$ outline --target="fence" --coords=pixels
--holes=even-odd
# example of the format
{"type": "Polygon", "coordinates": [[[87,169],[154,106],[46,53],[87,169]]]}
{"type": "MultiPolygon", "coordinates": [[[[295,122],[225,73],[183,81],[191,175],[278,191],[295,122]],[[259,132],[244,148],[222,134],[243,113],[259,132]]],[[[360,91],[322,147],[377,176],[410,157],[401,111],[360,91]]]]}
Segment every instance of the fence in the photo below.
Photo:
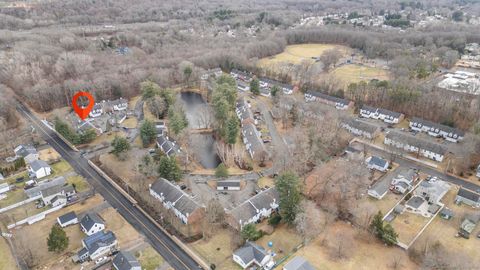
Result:
{"type": "Polygon", "coordinates": [[[60,209],[64,207],[64,205],[60,205],[58,206],[57,206],[47,210],[35,215],[28,217],[27,218],[12,224],[8,225],[7,228],[10,229],[14,228],[17,226],[27,223],[30,225],[39,221],[45,219],[46,215],[59,210],[60,209]]]}
{"type": "Polygon", "coordinates": [[[20,206],[24,205],[41,198],[41,196],[39,195],[34,197],[33,197],[23,201],[7,206],[1,209],[0,208],[0,213],[2,213],[10,210],[20,206]]]}

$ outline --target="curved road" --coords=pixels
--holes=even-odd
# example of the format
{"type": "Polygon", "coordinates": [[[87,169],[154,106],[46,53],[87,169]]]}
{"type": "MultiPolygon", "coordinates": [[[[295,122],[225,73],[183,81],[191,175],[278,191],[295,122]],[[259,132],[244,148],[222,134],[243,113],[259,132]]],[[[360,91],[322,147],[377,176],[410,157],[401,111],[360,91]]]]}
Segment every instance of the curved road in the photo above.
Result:
{"type": "Polygon", "coordinates": [[[138,231],[144,235],[159,254],[175,269],[181,270],[188,269],[202,269],[194,259],[190,256],[161,229],[138,209],[121,193],[110,183],[89,166],[87,160],[78,153],[74,151],[51,130],[45,127],[39,119],[27,108],[21,104],[17,104],[17,109],[35,128],[47,143],[53,147],[75,170],[79,174],[83,176],[94,188],[98,192],[138,231]]]}

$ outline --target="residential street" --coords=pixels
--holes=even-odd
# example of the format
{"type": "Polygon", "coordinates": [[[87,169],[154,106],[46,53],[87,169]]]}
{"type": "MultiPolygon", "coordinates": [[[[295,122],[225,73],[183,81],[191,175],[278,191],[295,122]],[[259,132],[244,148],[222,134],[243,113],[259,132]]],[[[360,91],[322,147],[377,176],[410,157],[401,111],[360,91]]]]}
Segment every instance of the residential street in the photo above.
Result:
{"type": "Polygon", "coordinates": [[[80,153],[74,151],[59,138],[55,133],[44,126],[39,119],[30,112],[30,110],[21,104],[17,104],[17,109],[22,115],[26,119],[32,123],[38,133],[74,168],[77,173],[81,175],[94,187],[95,191],[101,194],[134,228],[145,236],[145,237],[164,259],[175,269],[202,269],[193,258],[189,255],[162,230],[158,227],[149,219],[120,192],[88,165],[87,159],[83,158],[80,153]]]}

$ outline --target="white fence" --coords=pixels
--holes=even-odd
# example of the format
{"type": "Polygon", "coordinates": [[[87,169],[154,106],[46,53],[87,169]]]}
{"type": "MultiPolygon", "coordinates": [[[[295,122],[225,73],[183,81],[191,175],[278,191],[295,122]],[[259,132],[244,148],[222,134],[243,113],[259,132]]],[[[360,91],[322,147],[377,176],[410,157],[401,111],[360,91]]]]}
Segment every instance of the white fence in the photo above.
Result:
{"type": "Polygon", "coordinates": [[[64,204],[52,208],[38,214],[28,217],[27,218],[12,224],[8,225],[7,228],[10,229],[14,228],[17,226],[27,223],[30,225],[39,221],[45,219],[46,215],[59,210],[65,206],[65,204],[64,204]]]}
{"type": "Polygon", "coordinates": [[[1,209],[0,208],[0,213],[2,213],[10,210],[20,206],[24,205],[41,198],[41,195],[39,195],[34,197],[33,197],[23,201],[7,206],[1,209]]]}

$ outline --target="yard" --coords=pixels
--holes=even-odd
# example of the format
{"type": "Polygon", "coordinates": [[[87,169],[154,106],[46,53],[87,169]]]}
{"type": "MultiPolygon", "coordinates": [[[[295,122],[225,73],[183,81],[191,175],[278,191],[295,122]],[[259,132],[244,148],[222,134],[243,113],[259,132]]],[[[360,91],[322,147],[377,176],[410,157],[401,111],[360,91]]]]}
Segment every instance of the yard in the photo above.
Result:
{"type": "Polygon", "coordinates": [[[128,152],[129,158],[124,161],[118,159],[115,155],[111,154],[104,154],[99,157],[100,161],[104,166],[108,168],[112,171],[125,182],[130,183],[135,177],[135,172],[137,169],[137,163],[140,161],[141,157],[147,153],[146,150],[139,149],[133,148],[128,152]]]}
{"type": "Polygon", "coordinates": [[[389,80],[389,74],[386,70],[379,68],[371,67],[355,64],[346,64],[335,69],[332,71],[333,75],[343,82],[345,87],[352,83],[357,83],[361,81],[367,82],[373,79],[384,80],[389,80]]]}
{"type": "Polygon", "coordinates": [[[46,148],[39,150],[39,159],[44,161],[49,162],[54,161],[59,159],[60,157],[59,153],[51,147],[50,146],[46,148]]]}
{"type": "Polygon", "coordinates": [[[2,237],[0,237],[0,269],[17,269],[15,260],[12,254],[8,244],[7,240],[2,237]]]}
{"type": "Polygon", "coordinates": [[[406,211],[401,214],[396,216],[396,218],[390,223],[398,234],[398,241],[407,245],[413,240],[413,239],[428,222],[431,218],[426,218],[418,214],[415,214],[406,211]]]}
{"type": "Polygon", "coordinates": [[[269,187],[273,187],[275,184],[275,182],[273,178],[269,177],[263,177],[258,180],[258,186],[261,188],[263,188],[267,186],[269,187]]]}
{"type": "MultiPolygon", "coordinates": [[[[144,270],[154,270],[163,265],[164,263],[164,259],[150,246],[148,246],[148,247],[142,250],[135,253],[135,255],[144,270]]],[[[170,269],[169,267],[168,270],[170,269]]]]}
{"type": "Polygon", "coordinates": [[[1,214],[0,213],[0,217],[1,221],[8,225],[24,219],[28,217],[39,213],[49,209],[49,207],[37,208],[35,202],[35,201],[29,203],[15,208],[1,214]]]}
{"type": "MultiPolygon", "coordinates": [[[[273,243],[272,249],[277,255],[274,260],[279,260],[294,250],[297,246],[301,244],[302,240],[301,238],[293,228],[289,228],[286,224],[281,224],[283,225],[278,226],[271,235],[265,235],[256,242],[265,249],[269,249],[268,247],[268,243],[271,242],[273,243]]],[[[264,221],[265,223],[268,221],[264,221]]]]}
{"type": "Polygon", "coordinates": [[[52,175],[48,177],[51,178],[58,176],[61,176],[65,174],[65,173],[73,170],[69,163],[64,160],[61,160],[61,161],[54,163],[50,165],[52,169],[52,175]]]}
{"type": "Polygon", "coordinates": [[[229,231],[225,229],[220,229],[213,234],[212,238],[207,241],[202,239],[188,245],[209,263],[212,263],[216,265],[217,269],[226,270],[242,269],[232,260],[231,240],[229,231]]]}
{"type": "Polygon", "coordinates": [[[118,240],[119,246],[124,249],[126,249],[135,246],[144,242],[142,236],[112,207],[109,207],[97,213],[105,220],[106,225],[106,229],[114,232],[118,240]]]}
{"type": "MultiPolygon", "coordinates": [[[[382,269],[393,269],[391,265],[395,259],[401,262],[402,267],[399,269],[418,269],[418,266],[409,260],[408,255],[403,250],[396,247],[387,247],[371,237],[361,237],[357,229],[347,224],[341,222],[337,222],[327,227],[326,231],[313,241],[310,242],[290,257],[289,260],[295,256],[301,256],[308,260],[318,270],[334,269],[359,270],[382,269]],[[333,243],[329,244],[329,240],[324,240],[330,236],[339,234],[343,236],[348,236],[349,241],[344,243],[343,249],[348,250],[347,256],[340,259],[332,257],[333,248],[328,245],[338,248],[337,244],[333,243]]],[[[331,242],[335,242],[335,236],[331,242]]]]}
{"type": "Polygon", "coordinates": [[[27,197],[23,189],[24,188],[17,188],[16,190],[12,190],[4,194],[7,196],[7,197],[1,200],[0,201],[0,208],[4,208],[5,207],[22,201],[26,199],[27,199],[27,197]]]}
{"type": "Polygon", "coordinates": [[[88,190],[89,189],[89,185],[83,177],[78,175],[74,175],[76,176],[71,176],[66,178],[67,183],[74,185],[77,192],[83,192],[88,190]]]}
{"type": "Polygon", "coordinates": [[[77,252],[82,246],[81,241],[85,236],[81,231],[78,225],[68,226],[65,230],[69,239],[69,245],[66,251],[61,254],[49,252],[48,249],[46,240],[50,231],[50,229],[56,222],[57,217],[71,211],[75,211],[78,214],[89,210],[103,202],[103,197],[96,195],[82,203],[78,203],[62,209],[56,212],[47,215],[45,219],[34,224],[21,226],[13,230],[15,245],[20,256],[26,253],[27,249],[31,252],[37,266],[44,266],[48,269],[79,269],[81,265],[74,265],[70,259],[71,254],[77,252]]]}

